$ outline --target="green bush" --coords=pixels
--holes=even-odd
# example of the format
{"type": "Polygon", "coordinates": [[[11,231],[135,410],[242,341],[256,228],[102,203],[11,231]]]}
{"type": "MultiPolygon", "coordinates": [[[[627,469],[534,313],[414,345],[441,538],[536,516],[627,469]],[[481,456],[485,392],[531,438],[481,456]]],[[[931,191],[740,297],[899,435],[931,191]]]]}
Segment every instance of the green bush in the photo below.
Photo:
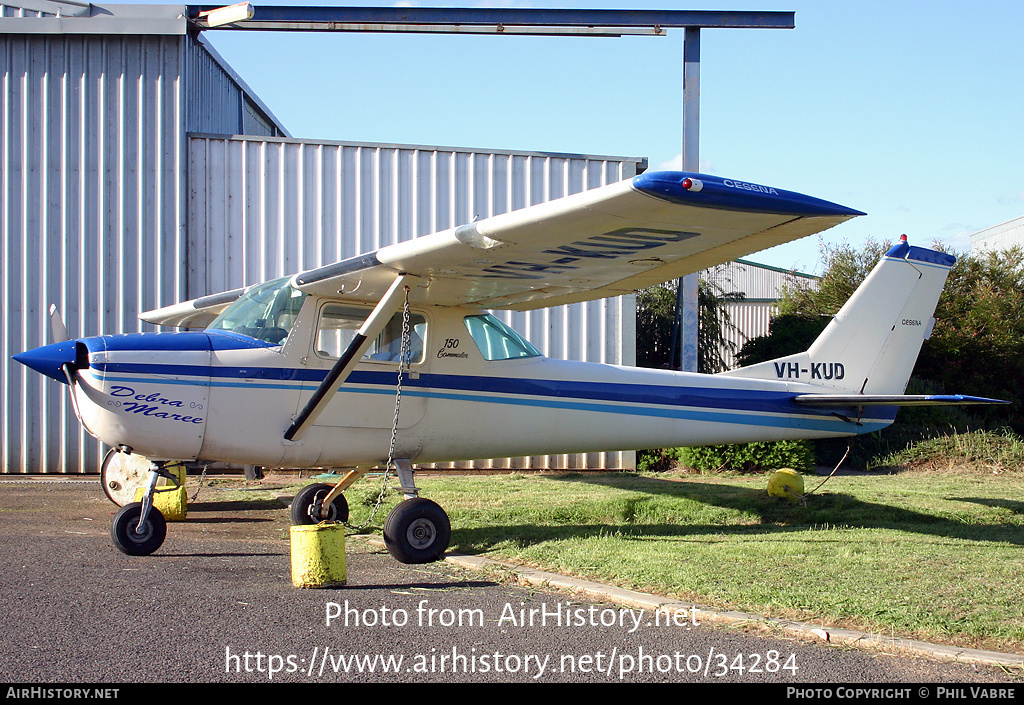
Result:
{"type": "Polygon", "coordinates": [[[663,472],[673,469],[678,463],[702,473],[709,473],[725,471],[747,473],[784,468],[791,468],[800,472],[810,472],[814,466],[814,447],[811,441],[780,441],[687,448],[666,448],[637,451],[637,470],[641,472],[663,472]]]}
{"type": "Polygon", "coordinates": [[[636,462],[636,467],[639,472],[664,472],[672,469],[681,459],[682,454],[685,449],[681,448],[660,448],[658,449],[649,449],[637,451],[636,462]]]}
{"type": "Polygon", "coordinates": [[[681,449],[680,460],[683,464],[701,472],[731,471],[745,473],[759,472],[783,468],[791,468],[799,472],[810,472],[814,466],[814,455],[813,444],[809,441],[778,441],[728,445],[718,445],[681,449]]]}
{"type": "Polygon", "coordinates": [[[888,456],[877,458],[874,465],[884,468],[895,467],[952,465],[961,468],[981,469],[987,473],[1020,472],[1024,466],[1024,437],[1006,428],[995,431],[982,430],[948,434],[927,439],[909,446],[888,456]]]}

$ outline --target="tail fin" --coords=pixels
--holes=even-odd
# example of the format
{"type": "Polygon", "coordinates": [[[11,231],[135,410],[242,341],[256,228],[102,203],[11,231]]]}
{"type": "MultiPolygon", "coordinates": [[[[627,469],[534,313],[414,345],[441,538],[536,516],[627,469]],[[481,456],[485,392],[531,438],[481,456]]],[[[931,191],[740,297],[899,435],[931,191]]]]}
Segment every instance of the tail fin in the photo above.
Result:
{"type": "Polygon", "coordinates": [[[952,255],[908,245],[904,236],[899,244],[890,249],[806,352],[722,373],[727,376],[781,380],[818,386],[821,393],[853,395],[903,395],[924,340],[930,336],[934,323],[933,314],[950,269],[956,260],[952,255]]]}

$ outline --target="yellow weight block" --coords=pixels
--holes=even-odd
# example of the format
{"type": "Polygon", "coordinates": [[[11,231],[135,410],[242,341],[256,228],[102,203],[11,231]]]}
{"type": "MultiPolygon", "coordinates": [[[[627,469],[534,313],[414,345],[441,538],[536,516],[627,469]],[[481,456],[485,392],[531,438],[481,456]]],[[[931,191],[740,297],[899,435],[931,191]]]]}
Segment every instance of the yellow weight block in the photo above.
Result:
{"type": "MultiPolygon", "coordinates": [[[[183,480],[184,476],[184,468],[181,475],[182,484],[176,488],[172,485],[154,488],[153,504],[161,513],[167,521],[184,521],[187,515],[187,495],[183,480]]],[[[143,486],[136,489],[135,501],[141,502],[146,490],[143,486]]]]}
{"type": "Polygon", "coordinates": [[[301,588],[321,588],[342,586],[346,585],[345,527],[341,524],[323,522],[316,525],[294,525],[290,527],[291,561],[293,586],[301,588]]]}

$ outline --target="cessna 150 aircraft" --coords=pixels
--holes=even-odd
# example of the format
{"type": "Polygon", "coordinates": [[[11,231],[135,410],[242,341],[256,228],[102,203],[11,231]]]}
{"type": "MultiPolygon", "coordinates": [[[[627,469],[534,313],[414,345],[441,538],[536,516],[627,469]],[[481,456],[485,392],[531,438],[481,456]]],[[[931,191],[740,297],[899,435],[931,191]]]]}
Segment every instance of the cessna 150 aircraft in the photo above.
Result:
{"type": "Polygon", "coordinates": [[[438,560],[449,544],[451,526],[441,506],[417,495],[411,463],[854,435],[890,425],[900,404],[989,403],[974,397],[903,396],[953,257],[902,242],[891,249],[807,352],[713,376],[549,359],[486,310],[525,310],[628,293],[829,228],[862,213],[839,205],[775,188],[700,174],[657,172],[418,238],[284,278],[143,313],[145,322],[206,330],[71,338],[14,356],[22,363],[69,386],[76,414],[87,430],[118,453],[143,457],[148,473],[143,501],[126,503],[112,521],[113,543],[126,554],[149,555],[165,540],[166,521],[152,505],[154,486],[170,462],[196,461],[294,468],[354,468],[335,485],[313,483],[296,494],[291,511],[295,524],[348,519],[343,491],[370,468],[394,464],[405,498],[385,519],[384,540],[395,558],[408,564],[438,560]]]}

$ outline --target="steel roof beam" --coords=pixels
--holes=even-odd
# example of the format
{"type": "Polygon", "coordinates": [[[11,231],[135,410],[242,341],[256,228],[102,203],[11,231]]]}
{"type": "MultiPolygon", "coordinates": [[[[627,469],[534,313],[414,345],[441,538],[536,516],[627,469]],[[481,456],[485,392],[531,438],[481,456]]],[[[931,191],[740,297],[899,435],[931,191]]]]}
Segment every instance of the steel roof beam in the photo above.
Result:
{"type": "Polygon", "coordinates": [[[187,5],[186,15],[195,28],[202,30],[215,29],[301,31],[357,31],[521,34],[580,34],[586,36],[614,36],[639,33],[661,36],[667,28],[762,28],[791,29],[796,26],[793,12],[654,10],[610,10],[455,8],[275,6],[255,5],[253,18],[211,28],[202,15],[220,7],[215,5],[187,5]]]}

